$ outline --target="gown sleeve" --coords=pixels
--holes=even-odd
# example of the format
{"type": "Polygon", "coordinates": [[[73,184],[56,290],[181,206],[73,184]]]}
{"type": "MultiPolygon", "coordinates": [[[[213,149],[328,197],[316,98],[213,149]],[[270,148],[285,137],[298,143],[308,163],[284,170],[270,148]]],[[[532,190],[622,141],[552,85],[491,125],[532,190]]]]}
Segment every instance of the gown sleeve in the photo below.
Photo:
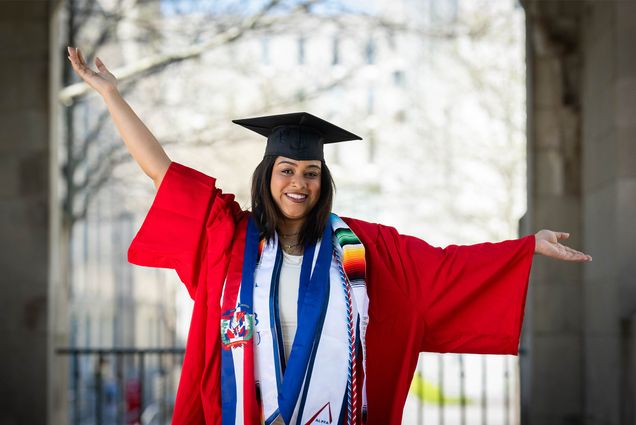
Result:
{"type": "Polygon", "coordinates": [[[422,284],[418,286],[421,303],[421,313],[425,328],[420,351],[492,354],[518,354],[518,350],[530,272],[535,246],[534,234],[522,238],[494,243],[489,242],[472,245],[450,245],[443,249],[434,247],[419,239],[403,236],[403,242],[410,254],[413,269],[422,284]]]}
{"type": "Polygon", "coordinates": [[[208,244],[207,230],[213,231],[213,226],[221,226],[229,221],[234,222],[239,220],[243,212],[232,194],[223,194],[215,185],[215,179],[194,169],[172,161],[158,189],[152,204],[140,228],[128,248],[128,261],[133,264],[144,266],[175,269],[180,279],[186,286],[190,296],[194,299],[205,252],[208,244]]]}
{"type": "Polygon", "coordinates": [[[535,248],[535,236],[531,235],[495,243],[488,242],[471,245],[450,245],[444,248],[435,247],[416,237],[398,234],[395,229],[381,226],[380,236],[390,247],[399,262],[393,262],[398,283],[408,300],[416,300],[415,305],[422,329],[420,351],[489,354],[518,354],[518,350],[530,272],[535,248]]]}

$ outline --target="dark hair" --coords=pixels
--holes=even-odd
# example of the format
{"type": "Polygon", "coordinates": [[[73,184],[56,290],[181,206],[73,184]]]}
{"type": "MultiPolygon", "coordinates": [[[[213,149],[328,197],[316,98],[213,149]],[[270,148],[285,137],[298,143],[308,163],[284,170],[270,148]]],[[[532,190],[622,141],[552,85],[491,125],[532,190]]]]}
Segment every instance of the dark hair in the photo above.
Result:
{"type": "MultiPolygon", "coordinates": [[[[261,233],[261,237],[271,240],[279,223],[284,219],[284,215],[272,198],[270,185],[273,169],[277,156],[273,155],[266,155],[256,168],[252,176],[251,195],[252,214],[261,233]]],[[[330,215],[332,207],[335,184],[326,163],[322,159],[321,166],[320,196],[316,204],[307,216],[300,231],[299,243],[303,245],[315,243],[321,237],[330,215]]]]}

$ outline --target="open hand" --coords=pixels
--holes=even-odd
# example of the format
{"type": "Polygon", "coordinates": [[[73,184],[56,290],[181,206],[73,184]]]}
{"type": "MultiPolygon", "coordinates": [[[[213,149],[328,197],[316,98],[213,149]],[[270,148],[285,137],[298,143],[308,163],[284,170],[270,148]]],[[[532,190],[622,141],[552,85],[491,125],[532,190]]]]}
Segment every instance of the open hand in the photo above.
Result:
{"type": "Polygon", "coordinates": [[[99,94],[103,96],[112,91],[117,90],[117,79],[106,67],[98,57],[95,58],[95,62],[98,72],[94,71],[88,67],[78,47],[76,48],[67,47],[69,55],[69,59],[75,72],[91,87],[96,90],[99,94]]]}
{"type": "Polygon", "coordinates": [[[541,254],[545,256],[554,258],[559,260],[579,262],[585,262],[592,261],[592,257],[588,255],[573,249],[567,246],[560,244],[559,241],[569,238],[569,233],[561,232],[557,232],[545,229],[543,229],[535,234],[535,253],[541,254]]]}

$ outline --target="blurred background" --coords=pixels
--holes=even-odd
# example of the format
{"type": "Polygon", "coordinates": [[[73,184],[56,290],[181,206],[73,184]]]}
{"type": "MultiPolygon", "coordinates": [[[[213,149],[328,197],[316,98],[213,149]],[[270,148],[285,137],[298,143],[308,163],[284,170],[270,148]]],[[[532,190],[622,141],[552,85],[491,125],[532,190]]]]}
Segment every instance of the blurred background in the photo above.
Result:
{"type": "Polygon", "coordinates": [[[263,138],[231,123],[231,119],[306,110],[362,136],[365,140],[328,146],[324,151],[337,186],[335,213],[390,225],[437,246],[512,239],[546,228],[572,233],[568,244],[595,257],[593,263],[575,264],[534,257],[519,357],[422,353],[404,411],[403,424],[636,424],[636,344],[633,325],[636,312],[636,53],[636,1],[586,0],[94,0],[6,1],[0,2],[0,88],[0,269],[0,424],[169,424],[193,304],[174,270],[135,267],[126,261],[126,251],[156,194],[153,183],[130,157],[100,97],[78,79],[67,60],[66,46],[79,46],[92,67],[97,54],[118,78],[121,93],[165,148],[171,159],[218,178],[218,185],[249,209],[249,179],[264,152],[263,138]]]}

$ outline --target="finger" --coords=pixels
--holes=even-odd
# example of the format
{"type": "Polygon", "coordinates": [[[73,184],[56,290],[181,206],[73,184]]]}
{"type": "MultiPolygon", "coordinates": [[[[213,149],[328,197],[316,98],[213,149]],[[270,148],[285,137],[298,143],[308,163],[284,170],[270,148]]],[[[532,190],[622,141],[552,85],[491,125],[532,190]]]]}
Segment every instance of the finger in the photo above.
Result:
{"type": "Polygon", "coordinates": [[[80,62],[76,54],[70,56],[71,62],[73,66],[74,70],[80,74],[86,72],[85,68],[80,62]]]}
{"type": "Polygon", "coordinates": [[[566,258],[570,257],[574,254],[573,250],[566,246],[558,243],[556,243],[552,245],[558,256],[562,258],[566,258]]]}
{"type": "Polygon", "coordinates": [[[75,68],[78,70],[82,67],[82,64],[78,56],[76,49],[71,49],[71,51],[70,55],[71,61],[75,68]]]}
{"type": "Polygon", "coordinates": [[[552,248],[551,251],[553,253],[546,255],[559,259],[566,261],[579,262],[587,262],[592,261],[592,257],[582,252],[573,249],[567,246],[557,243],[548,245],[552,248]]]}
{"type": "Polygon", "coordinates": [[[72,53],[69,57],[74,68],[77,69],[79,65],[77,59],[77,57],[73,54],[72,53]]]}
{"type": "Polygon", "coordinates": [[[78,61],[86,70],[87,71],[91,71],[89,66],[86,62],[79,48],[78,47],[77,52],[78,61]]]}
{"type": "Polygon", "coordinates": [[[97,57],[96,56],[95,62],[97,67],[100,71],[109,72],[110,72],[102,61],[97,57]]]}
{"type": "Polygon", "coordinates": [[[92,77],[96,75],[95,71],[94,71],[85,65],[76,60],[75,65],[74,63],[74,68],[79,75],[83,79],[86,81],[87,79],[92,77]]]}
{"type": "Polygon", "coordinates": [[[67,48],[68,52],[68,56],[71,61],[72,62],[73,62],[75,58],[74,57],[74,49],[70,47],[67,48]]]}
{"type": "Polygon", "coordinates": [[[557,235],[557,239],[559,240],[564,239],[568,239],[570,235],[569,233],[565,232],[555,232],[557,235]]]}
{"type": "Polygon", "coordinates": [[[566,246],[563,246],[568,255],[568,258],[572,260],[573,261],[592,261],[592,257],[584,253],[570,248],[566,246]]]}
{"type": "Polygon", "coordinates": [[[77,59],[77,56],[76,56],[74,51],[72,51],[69,56],[68,56],[71,62],[71,64],[74,69],[74,70],[79,71],[79,66],[80,66],[77,59]]]}
{"type": "Polygon", "coordinates": [[[592,261],[592,258],[590,256],[584,255],[583,256],[579,256],[575,257],[572,261],[581,262],[588,262],[592,261]]]}
{"type": "Polygon", "coordinates": [[[563,245],[560,245],[564,253],[568,255],[569,257],[573,257],[586,256],[583,253],[563,245]]]}
{"type": "Polygon", "coordinates": [[[86,62],[79,48],[77,48],[78,60],[79,58],[80,63],[82,63],[82,65],[87,66],[86,62]]]}
{"type": "Polygon", "coordinates": [[[584,257],[588,257],[588,255],[582,252],[578,251],[566,246],[564,246],[565,249],[571,253],[575,255],[584,256],[584,257]]]}

